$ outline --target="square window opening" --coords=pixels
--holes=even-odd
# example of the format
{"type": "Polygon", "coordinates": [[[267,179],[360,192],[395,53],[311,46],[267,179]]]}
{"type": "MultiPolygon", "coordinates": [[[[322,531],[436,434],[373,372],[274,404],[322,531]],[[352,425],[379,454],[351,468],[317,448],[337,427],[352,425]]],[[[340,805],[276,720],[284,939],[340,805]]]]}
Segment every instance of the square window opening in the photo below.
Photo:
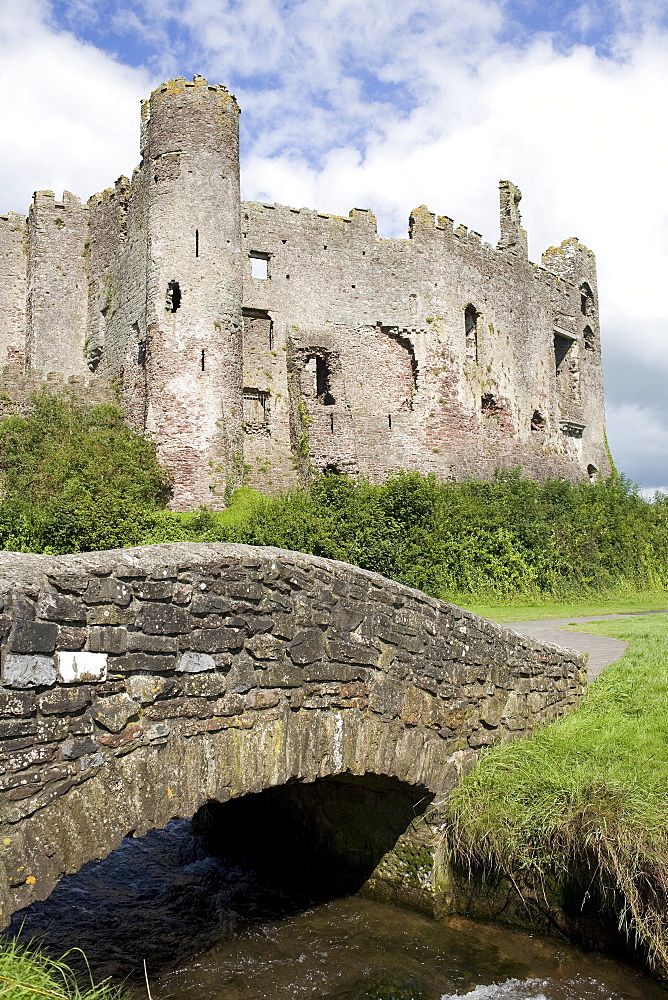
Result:
{"type": "Polygon", "coordinates": [[[251,274],[253,278],[264,280],[269,279],[269,254],[256,252],[251,251],[249,255],[251,262],[251,274]]]}

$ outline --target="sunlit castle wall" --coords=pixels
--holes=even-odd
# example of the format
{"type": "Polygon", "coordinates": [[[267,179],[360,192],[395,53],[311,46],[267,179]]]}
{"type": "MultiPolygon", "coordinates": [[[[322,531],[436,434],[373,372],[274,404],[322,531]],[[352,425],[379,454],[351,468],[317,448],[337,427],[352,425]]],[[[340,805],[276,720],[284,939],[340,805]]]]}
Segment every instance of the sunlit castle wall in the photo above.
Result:
{"type": "Polygon", "coordinates": [[[141,161],[133,176],[92,197],[85,207],[67,191],[59,203],[50,192],[37,192],[27,223],[21,216],[0,217],[0,362],[19,387],[24,361],[30,384],[55,372],[78,390],[92,382],[115,387],[130,423],[155,437],[160,456],[174,477],[173,508],[224,507],[232,489],[244,482],[268,493],[281,493],[326,470],[381,481],[392,470],[410,469],[444,478],[490,478],[497,469],[518,467],[540,481],[552,476],[591,481],[611,470],[606,446],[595,259],[574,237],[544,252],[541,265],[530,262],[520,211],[521,192],[511,181],[500,182],[500,240],[495,248],[474,232],[422,206],[411,212],[407,239],[381,239],[372,212],[353,208],[347,217],[259,202],[239,203],[238,105],[225,88],[197,77],[170,81],[157,88],[142,106],[141,161]]]}

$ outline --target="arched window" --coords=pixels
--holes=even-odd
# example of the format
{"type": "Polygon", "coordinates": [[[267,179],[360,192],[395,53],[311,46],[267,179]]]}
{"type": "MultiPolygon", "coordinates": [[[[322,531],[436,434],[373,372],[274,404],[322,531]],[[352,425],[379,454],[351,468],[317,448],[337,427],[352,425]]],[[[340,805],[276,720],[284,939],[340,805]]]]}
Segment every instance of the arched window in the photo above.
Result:
{"type": "Polygon", "coordinates": [[[589,479],[592,484],[598,481],[599,472],[597,468],[592,464],[588,464],[587,468],[587,472],[589,479]]]}

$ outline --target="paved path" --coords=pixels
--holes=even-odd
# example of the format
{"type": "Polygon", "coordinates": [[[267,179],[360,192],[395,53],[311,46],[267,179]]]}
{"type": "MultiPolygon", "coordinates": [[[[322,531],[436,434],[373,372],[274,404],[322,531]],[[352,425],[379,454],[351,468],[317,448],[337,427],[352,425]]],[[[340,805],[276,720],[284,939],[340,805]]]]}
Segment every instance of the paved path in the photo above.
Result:
{"type": "Polygon", "coordinates": [[[502,623],[507,627],[521,634],[589,654],[588,667],[589,680],[593,679],[608,665],[621,658],[629,643],[623,641],[598,635],[567,631],[562,628],[567,625],[610,619],[627,618],[650,614],[663,613],[659,611],[648,611],[623,614],[614,614],[551,619],[539,621],[502,623]]]}

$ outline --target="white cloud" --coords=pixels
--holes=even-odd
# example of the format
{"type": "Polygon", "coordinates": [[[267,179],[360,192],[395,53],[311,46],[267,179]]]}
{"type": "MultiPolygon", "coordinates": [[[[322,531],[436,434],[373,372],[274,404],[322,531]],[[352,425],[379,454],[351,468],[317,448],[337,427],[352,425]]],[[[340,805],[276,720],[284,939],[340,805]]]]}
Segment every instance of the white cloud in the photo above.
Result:
{"type": "Polygon", "coordinates": [[[26,212],[34,189],[53,189],[59,197],[64,187],[84,197],[111,184],[119,174],[131,171],[138,158],[139,102],[151,85],[146,72],[127,68],[93,46],[80,43],[71,33],[54,30],[48,23],[48,7],[37,0],[5,0],[0,7],[0,47],[4,55],[0,63],[0,91],[2,95],[3,159],[0,176],[1,210],[26,212]]]}

